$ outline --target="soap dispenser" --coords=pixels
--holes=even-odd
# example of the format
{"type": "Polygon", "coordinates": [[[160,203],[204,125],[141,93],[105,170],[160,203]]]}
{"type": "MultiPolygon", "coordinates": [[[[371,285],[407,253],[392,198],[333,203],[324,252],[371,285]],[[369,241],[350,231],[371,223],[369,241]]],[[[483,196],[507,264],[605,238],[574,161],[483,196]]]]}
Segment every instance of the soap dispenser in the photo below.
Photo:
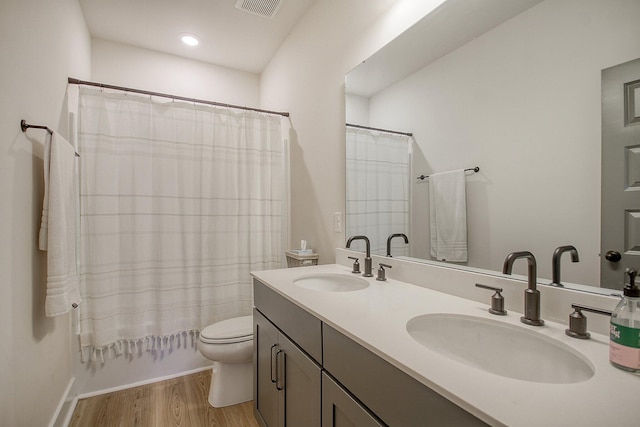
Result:
{"type": "Polygon", "coordinates": [[[624,370],[640,374],[640,289],[635,282],[637,271],[634,269],[627,269],[626,273],[629,277],[629,282],[624,288],[623,292],[624,296],[615,309],[611,317],[610,330],[610,361],[612,365],[624,370]]]}

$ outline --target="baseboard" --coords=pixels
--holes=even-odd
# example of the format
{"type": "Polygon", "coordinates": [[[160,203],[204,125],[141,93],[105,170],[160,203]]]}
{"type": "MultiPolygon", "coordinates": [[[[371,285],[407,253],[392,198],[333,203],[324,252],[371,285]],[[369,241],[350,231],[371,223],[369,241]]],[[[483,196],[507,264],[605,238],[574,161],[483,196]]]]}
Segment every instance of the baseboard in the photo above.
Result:
{"type": "Polygon", "coordinates": [[[87,393],[81,394],[76,397],[76,401],[78,400],[110,393],[145,385],[171,379],[188,375],[207,370],[211,369],[213,365],[209,365],[211,366],[202,367],[165,376],[161,377],[154,378],[133,383],[123,385],[106,389],[95,391],[87,393]]]}
{"type": "Polygon", "coordinates": [[[75,380],[75,377],[72,377],[69,382],[54,413],[49,424],[49,427],[66,427],[69,422],[77,401],[77,399],[73,399],[72,401],[68,401],[69,394],[75,380]]]}

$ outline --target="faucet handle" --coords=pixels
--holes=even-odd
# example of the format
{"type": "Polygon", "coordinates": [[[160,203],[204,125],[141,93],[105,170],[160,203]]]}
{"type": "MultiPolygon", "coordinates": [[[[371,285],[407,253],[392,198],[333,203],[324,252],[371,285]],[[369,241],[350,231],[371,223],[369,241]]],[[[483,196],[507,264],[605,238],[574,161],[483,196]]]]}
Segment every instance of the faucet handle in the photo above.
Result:
{"type": "Polygon", "coordinates": [[[476,282],[475,286],[481,288],[490,290],[495,291],[494,295],[491,298],[491,305],[489,309],[488,308],[489,313],[496,315],[506,315],[507,311],[504,308],[504,297],[500,294],[503,290],[502,288],[498,288],[481,284],[476,282]]]}
{"type": "Polygon", "coordinates": [[[566,335],[573,338],[584,339],[590,339],[590,334],[587,330],[587,318],[582,313],[582,311],[586,311],[608,316],[612,316],[612,311],[600,309],[592,307],[576,304],[571,304],[574,311],[569,317],[569,328],[565,330],[566,335]]]}
{"type": "Polygon", "coordinates": [[[348,259],[350,259],[354,260],[352,271],[352,273],[359,274],[360,272],[360,267],[359,260],[357,257],[353,257],[349,256],[348,259]]]}
{"type": "Polygon", "coordinates": [[[381,281],[386,281],[385,272],[384,268],[392,268],[392,266],[387,264],[380,263],[379,265],[378,274],[376,278],[376,280],[381,281]]]}

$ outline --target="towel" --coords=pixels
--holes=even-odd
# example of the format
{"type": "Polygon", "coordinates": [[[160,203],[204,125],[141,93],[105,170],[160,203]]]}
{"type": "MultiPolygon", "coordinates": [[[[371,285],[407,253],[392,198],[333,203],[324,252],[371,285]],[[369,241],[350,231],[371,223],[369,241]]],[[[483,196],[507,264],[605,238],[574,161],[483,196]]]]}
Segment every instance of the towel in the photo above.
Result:
{"type": "Polygon", "coordinates": [[[468,261],[467,250],[467,234],[465,172],[462,169],[429,175],[429,201],[431,248],[430,252],[432,257],[442,261],[457,262],[464,262],[468,261]]]}
{"type": "Polygon", "coordinates": [[[75,151],[68,141],[55,132],[45,141],[44,156],[44,176],[45,186],[42,216],[39,238],[39,248],[47,253],[47,284],[45,306],[45,314],[50,317],[65,314],[74,306],[81,302],[79,291],[76,263],[76,209],[77,187],[75,169],[75,151]]]}

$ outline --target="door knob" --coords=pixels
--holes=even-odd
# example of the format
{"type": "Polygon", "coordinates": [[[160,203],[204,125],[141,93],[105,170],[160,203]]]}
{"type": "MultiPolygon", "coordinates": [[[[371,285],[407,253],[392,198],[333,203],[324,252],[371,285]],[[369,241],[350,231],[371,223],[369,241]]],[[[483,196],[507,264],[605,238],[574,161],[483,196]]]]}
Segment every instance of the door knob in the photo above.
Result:
{"type": "Polygon", "coordinates": [[[615,263],[620,261],[622,257],[621,258],[621,254],[617,251],[611,250],[607,252],[606,251],[605,258],[609,261],[615,263]]]}

